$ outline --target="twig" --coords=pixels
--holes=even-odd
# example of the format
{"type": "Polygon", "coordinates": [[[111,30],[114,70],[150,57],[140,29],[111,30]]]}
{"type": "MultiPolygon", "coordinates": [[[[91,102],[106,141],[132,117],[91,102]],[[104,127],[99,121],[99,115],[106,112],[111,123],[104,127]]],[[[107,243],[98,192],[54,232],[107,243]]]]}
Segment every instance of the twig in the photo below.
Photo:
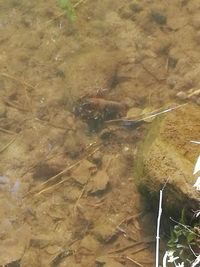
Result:
{"type": "Polygon", "coordinates": [[[35,90],[35,87],[28,83],[24,81],[20,80],[15,77],[5,73],[0,73],[0,75],[1,75],[8,78],[20,83],[30,88],[35,90]]]}
{"type": "Polygon", "coordinates": [[[77,200],[76,201],[75,205],[74,206],[74,214],[76,212],[77,206],[79,201],[82,197],[84,194],[86,186],[88,183],[86,183],[81,191],[81,192],[77,200]]]}
{"type": "Polygon", "coordinates": [[[8,105],[12,107],[21,111],[26,111],[26,112],[29,110],[23,107],[21,107],[14,103],[6,99],[3,101],[8,105]]]}
{"type": "Polygon", "coordinates": [[[4,132],[5,133],[12,134],[16,134],[18,133],[5,129],[0,127],[0,131],[4,132]]]}
{"type": "Polygon", "coordinates": [[[192,98],[190,97],[198,95],[200,94],[200,89],[198,89],[194,91],[189,94],[188,93],[188,98],[192,98]]]}
{"type": "MultiPolygon", "coordinates": [[[[42,183],[39,187],[40,188],[41,188],[39,192],[38,192],[33,195],[35,196],[39,195],[53,188],[62,184],[68,180],[69,180],[70,177],[59,182],[46,188],[42,188],[49,184],[49,182],[51,182],[55,180],[57,178],[66,173],[70,170],[72,169],[81,163],[85,158],[85,157],[83,158],[75,163],[66,168],[57,174],[53,176],[46,181],[42,183]]],[[[86,157],[87,158],[94,154],[95,152],[99,150],[100,146],[97,148],[89,154],[86,157]]],[[[24,197],[26,197],[34,192],[29,191],[24,197]]],[[[33,191],[37,191],[37,189],[33,191]]]]}
{"type": "Polygon", "coordinates": [[[4,152],[16,139],[18,137],[14,137],[11,141],[6,144],[0,151],[0,153],[4,152]]]}
{"type": "Polygon", "coordinates": [[[143,265],[129,257],[130,256],[126,256],[126,260],[127,259],[132,262],[136,265],[142,267],[143,267],[143,265]]]}
{"type": "Polygon", "coordinates": [[[133,220],[141,216],[142,214],[142,212],[141,212],[139,213],[138,213],[134,215],[128,217],[122,220],[118,225],[118,228],[121,224],[125,223],[129,223],[128,222],[133,220]]]}
{"type": "Polygon", "coordinates": [[[196,144],[200,144],[200,141],[196,141],[192,140],[189,142],[196,144]]]}
{"type": "Polygon", "coordinates": [[[140,122],[144,122],[145,120],[154,118],[158,116],[174,110],[182,107],[188,104],[186,103],[173,107],[170,107],[163,110],[160,109],[159,111],[157,110],[150,112],[152,113],[147,114],[146,113],[144,117],[143,115],[133,119],[124,117],[125,118],[110,120],[105,122],[107,123],[120,122],[124,122],[135,123],[135,124],[140,122]]]}
{"type": "MultiPolygon", "coordinates": [[[[143,244],[147,243],[151,243],[154,242],[154,239],[150,238],[146,238],[146,239],[138,241],[130,245],[128,245],[124,247],[111,251],[108,252],[108,254],[112,254],[117,253],[124,252],[124,251],[139,245],[145,243],[143,244]]],[[[137,253],[137,252],[142,250],[148,247],[149,245],[147,246],[146,244],[144,247],[140,248],[134,252],[132,253],[137,253]]]]}
{"type": "Polygon", "coordinates": [[[162,206],[163,192],[168,181],[168,178],[164,185],[160,191],[159,206],[159,208],[157,220],[157,226],[156,241],[156,267],[159,267],[159,258],[160,242],[160,223],[162,212],[162,206]]]}

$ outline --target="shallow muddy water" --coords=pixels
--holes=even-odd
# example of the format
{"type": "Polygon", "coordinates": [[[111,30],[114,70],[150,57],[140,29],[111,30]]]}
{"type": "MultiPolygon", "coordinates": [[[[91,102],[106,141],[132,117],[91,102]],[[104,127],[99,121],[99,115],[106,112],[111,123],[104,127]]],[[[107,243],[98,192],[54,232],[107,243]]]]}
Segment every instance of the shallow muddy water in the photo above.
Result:
{"type": "Polygon", "coordinates": [[[143,198],[134,181],[134,162],[140,145],[143,141],[152,120],[140,120],[136,122],[127,122],[126,118],[137,119],[153,110],[160,111],[175,104],[192,103],[197,107],[200,103],[200,67],[199,63],[200,53],[200,4],[198,0],[175,0],[169,5],[166,1],[104,0],[92,0],[72,1],[67,13],[57,1],[0,0],[0,185],[0,266],[27,267],[47,266],[56,267],[90,267],[155,266],[155,239],[156,217],[143,198]]]}

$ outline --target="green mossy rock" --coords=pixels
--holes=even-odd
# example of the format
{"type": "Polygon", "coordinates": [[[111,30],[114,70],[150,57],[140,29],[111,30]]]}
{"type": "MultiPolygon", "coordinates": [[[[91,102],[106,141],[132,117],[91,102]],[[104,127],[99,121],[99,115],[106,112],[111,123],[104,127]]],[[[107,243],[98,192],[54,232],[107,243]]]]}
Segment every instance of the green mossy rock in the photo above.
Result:
{"type": "Polygon", "coordinates": [[[199,140],[200,128],[200,110],[198,106],[189,104],[176,110],[172,111],[161,117],[153,121],[144,141],[140,147],[136,161],[135,174],[136,182],[153,207],[158,206],[159,191],[163,186],[166,180],[168,180],[164,193],[163,202],[163,208],[173,213],[179,213],[184,208],[190,211],[192,210],[199,209],[200,201],[200,192],[196,190],[193,186],[196,180],[193,174],[194,166],[200,150],[200,146],[189,141],[194,140],[199,140]]]}

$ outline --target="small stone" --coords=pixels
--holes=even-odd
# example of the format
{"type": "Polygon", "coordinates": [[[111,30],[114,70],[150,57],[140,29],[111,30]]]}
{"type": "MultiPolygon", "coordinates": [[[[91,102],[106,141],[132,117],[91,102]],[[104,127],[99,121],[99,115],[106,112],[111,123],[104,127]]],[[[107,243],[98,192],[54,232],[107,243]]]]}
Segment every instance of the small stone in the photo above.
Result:
{"type": "Polygon", "coordinates": [[[77,158],[81,152],[83,148],[82,143],[81,145],[81,140],[74,137],[76,136],[74,132],[69,132],[64,144],[64,149],[67,155],[68,155],[73,159],[77,158]]]}
{"type": "Polygon", "coordinates": [[[50,245],[51,243],[51,239],[46,235],[41,234],[41,235],[35,237],[30,240],[30,243],[32,247],[39,248],[41,249],[46,247],[50,245]]]}
{"type": "Polygon", "coordinates": [[[96,251],[98,250],[100,246],[99,242],[95,239],[94,238],[93,236],[89,235],[86,236],[82,239],[80,243],[80,247],[84,248],[90,251],[96,251]]]}
{"type": "Polygon", "coordinates": [[[114,235],[116,228],[110,221],[106,220],[101,222],[93,229],[93,233],[96,238],[101,242],[106,243],[104,242],[109,242],[114,235]]]}
{"type": "Polygon", "coordinates": [[[50,245],[52,246],[48,246],[45,250],[48,254],[53,255],[54,255],[60,252],[61,250],[62,252],[62,248],[60,246],[56,245],[50,245]]]}
{"type": "Polygon", "coordinates": [[[95,170],[96,172],[96,166],[92,163],[86,160],[83,160],[77,168],[73,171],[71,175],[74,180],[75,180],[82,185],[86,184],[88,180],[94,172],[95,170]]]}
{"type": "Polygon", "coordinates": [[[181,91],[179,92],[178,92],[176,96],[180,99],[183,100],[187,99],[188,97],[186,93],[182,91],[181,91]]]}
{"type": "Polygon", "coordinates": [[[95,164],[97,164],[97,166],[100,166],[102,164],[102,160],[103,154],[99,151],[97,151],[97,152],[93,154],[92,159],[95,164]]]}
{"type": "Polygon", "coordinates": [[[38,254],[35,250],[31,249],[28,249],[23,256],[20,262],[20,266],[23,267],[28,267],[26,266],[33,267],[37,266],[40,267],[41,265],[40,258],[38,254]]]}
{"type": "Polygon", "coordinates": [[[133,118],[136,118],[140,116],[142,112],[142,109],[136,107],[132,107],[134,108],[129,109],[126,115],[126,118],[131,118],[129,119],[133,118]]]}
{"type": "Polygon", "coordinates": [[[109,182],[109,178],[106,172],[102,170],[103,171],[100,171],[94,176],[92,178],[89,182],[88,187],[88,192],[92,193],[92,194],[104,191],[105,189],[106,191],[109,182]]]}
{"type": "Polygon", "coordinates": [[[167,17],[160,12],[161,11],[156,11],[152,10],[151,12],[151,16],[152,18],[157,24],[162,25],[166,24],[167,20],[167,17]]]}
{"type": "Polygon", "coordinates": [[[170,75],[167,79],[167,84],[171,89],[175,87],[179,82],[180,84],[181,79],[182,78],[177,75],[170,75]]]}
{"type": "Polygon", "coordinates": [[[142,11],[143,9],[142,5],[137,1],[133,1],[130,5],[131,6],[129,6],[131,10],[135,13],[138,13],[142,11]]]}

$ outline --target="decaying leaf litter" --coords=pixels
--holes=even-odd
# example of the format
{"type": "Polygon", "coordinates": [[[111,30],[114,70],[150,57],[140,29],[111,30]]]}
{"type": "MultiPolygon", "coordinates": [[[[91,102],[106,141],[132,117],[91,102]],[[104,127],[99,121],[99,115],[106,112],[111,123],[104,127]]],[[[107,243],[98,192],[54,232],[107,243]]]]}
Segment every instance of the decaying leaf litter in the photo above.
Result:
{"type": "Polygon", "coordinates": [[[170,6],[155,1],[151,3],[132,1],[88,1],[77,3],[77,18],[73,23],[66,18],[54,1],[45,2],[37,1],[33,3],[10,1],[1,4],[1,59],[0,150],[1,154],[0,171],[1,216],[0,235],[1,265],[30,266],[152,266],[154,262],[155,219],[151,213],[146,210],[142,198],[133,182],[134,159],[137,154],[138,145],[143,139],[149,124],[143,121],[132,125],[127,124],[127,118],[141,119],[142,113],[149,113],[154,110],[158,113],[173,107],[192,101],[199,103],[199,70],[197,60],[199,51],[198,44],[198,5],[196,1],[182,2],[176,1],[170,6]]]}

